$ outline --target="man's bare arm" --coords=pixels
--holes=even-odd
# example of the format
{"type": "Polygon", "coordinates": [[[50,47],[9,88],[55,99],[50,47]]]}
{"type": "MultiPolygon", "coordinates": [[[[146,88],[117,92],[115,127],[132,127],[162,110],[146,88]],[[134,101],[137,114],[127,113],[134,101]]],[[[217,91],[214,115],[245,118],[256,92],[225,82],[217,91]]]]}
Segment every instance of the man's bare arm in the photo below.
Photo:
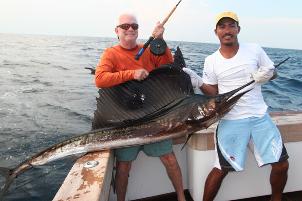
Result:
{"type": "Polygon", "coordinates": [[[200,89],[204,94],[209,95],[217,95],[218,93],[218,85],[211,85],[203,83],[201,87],[200,88],[200,89]]]}

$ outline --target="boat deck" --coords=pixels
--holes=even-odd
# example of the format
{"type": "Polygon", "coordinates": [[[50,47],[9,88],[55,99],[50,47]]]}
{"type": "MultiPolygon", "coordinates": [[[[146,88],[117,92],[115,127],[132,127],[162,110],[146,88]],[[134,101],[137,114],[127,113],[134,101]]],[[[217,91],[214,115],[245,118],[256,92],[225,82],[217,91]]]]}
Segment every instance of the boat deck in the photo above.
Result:
{"type": "MultiPolygon", "coordinates": [[[[302,191],[298,191],[296,192],[284,193],[282,201],[301,201],[302,199],[302,191]]],[[[257,197],[244,199],[236,200],[239,201],[268,201],[270,200],[270,196],[260,196],[262,197],[257,197]]]]}
{"type": "MultiPolygon", "coordinates": [[[[146,198],[142,199],[132,200],[133,201],[177,201],[177,198],[175,193],[171,193],[169,194],[162,195],[146,198]]],[[[284,193],[282,201],[301,201],[302,199],[302,191],[296,191],[298,192],[294,192],[284,193]]],[[[235,200],[231,200],[234,201],[268,201],[270,200],[270,196],[268,194],[267,196],[263,196],[250,198],[235,200]]],[[[190,195],[190,194],[187,190],[185,191],[186,201],[194,201],[190,195]]]]}

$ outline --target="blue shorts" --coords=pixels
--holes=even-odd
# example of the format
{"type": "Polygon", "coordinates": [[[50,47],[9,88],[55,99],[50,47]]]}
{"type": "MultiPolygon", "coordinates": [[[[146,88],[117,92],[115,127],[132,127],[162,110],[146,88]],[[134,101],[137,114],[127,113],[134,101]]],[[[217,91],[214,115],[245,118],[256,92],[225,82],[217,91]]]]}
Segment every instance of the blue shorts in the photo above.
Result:
{"type": "Polygon", "coordinates": [[[221,120],[217,126],[216,135],[216,160],[215,167],[225,170],[236,171],[243,171],[249,142],[253,142],[254,155],[257,161],[259,167],[264,165],[286,160],[288,156],[282,140],[280,132],[267,113],[261,117],[252,117],[236,120],[221,120]]]}
{"type": "Polygon", "coordinates": [[[149,144],[142,145],[129,147],[117,149],[115,150],[115,154],[117,161],[132,161],[136,159],[139,152],[140,151],[142,150],[146,155],[154,157],[159,157],[166,154],[171,153],[172,153],[173,149],[172,148],[172,141],[170,138],[169,140],[165,140],[160,142],[149,144]]]}

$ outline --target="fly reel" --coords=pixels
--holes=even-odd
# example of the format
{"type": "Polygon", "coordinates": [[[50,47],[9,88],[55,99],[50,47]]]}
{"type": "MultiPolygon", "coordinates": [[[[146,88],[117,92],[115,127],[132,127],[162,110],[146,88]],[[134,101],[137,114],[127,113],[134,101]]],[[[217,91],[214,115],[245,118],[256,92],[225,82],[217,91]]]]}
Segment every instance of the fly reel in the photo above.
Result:
{"type": "Polygon", "coordinates": [[[162,39],[156,38],[155,39],[151,41],[150,46],[150,50],[152,54],[159,56],[163,55],[165,53],[167,46],[166,42],[162,39]]]}

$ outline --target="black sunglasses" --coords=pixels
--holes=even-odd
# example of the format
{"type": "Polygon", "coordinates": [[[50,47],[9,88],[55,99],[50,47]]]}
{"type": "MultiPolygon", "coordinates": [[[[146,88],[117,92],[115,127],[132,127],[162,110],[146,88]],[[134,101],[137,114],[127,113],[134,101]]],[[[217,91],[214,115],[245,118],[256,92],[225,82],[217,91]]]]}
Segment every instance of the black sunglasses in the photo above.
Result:
{"type": "Polygon", "coordinates": [[[139,25],[135,23],[131,24],[126,23],[124,24],[123,24],[116,26],[122,29],[127,30],[131,27],[133,30],[137,30],[139,27],[139,25]]]}

